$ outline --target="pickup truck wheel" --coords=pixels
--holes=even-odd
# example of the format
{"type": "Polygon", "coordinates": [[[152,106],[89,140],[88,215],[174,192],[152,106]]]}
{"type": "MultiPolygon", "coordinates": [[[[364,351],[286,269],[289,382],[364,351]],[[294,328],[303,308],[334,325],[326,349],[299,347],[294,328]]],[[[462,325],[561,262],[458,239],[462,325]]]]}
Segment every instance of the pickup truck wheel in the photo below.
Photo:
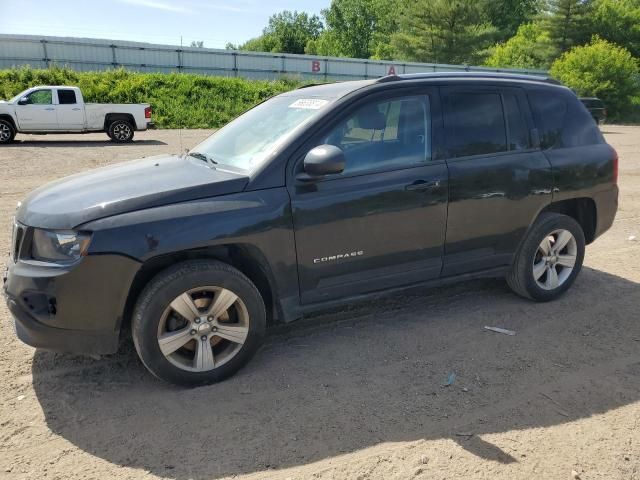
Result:
{"type": "Polygon", "coordinates": [[[107,132],[112,141],[120,143],[124,143],[132,141],[134,134],[134,128],[131,123],[125,120],[114,120],[109,126],[107,132]]]}
{"type": "Polygon", "coordinates": [[[168,382],[185,386],[196,386],[218,382],[234,374],[253,356],[262,342],[266,327],[266,315],[263,299],[254,284],[238,270],[221,262],[195,260],[181,263],[158,274],[142,292],[134,310],[132,332],[135,347],[144,365],[157,377],[168,382]]]}
{"type": "Polygon", "coordinates": [[[507,279],[508,284],[514,292],[524,297],[539,301],[549,301],[557,298],[568,290],[581,270],[585,251],[585,240],[582,228],[572,217],[555,213],[543,213],[535,222],[517,254],[507,279]]]}
{"type": "Polygon", "coordinates": [[[16,131],[12,124],[8,121],[0,118],[0,144],[5,143],[9,143],[13,141],[16,135],[16,131]]]}

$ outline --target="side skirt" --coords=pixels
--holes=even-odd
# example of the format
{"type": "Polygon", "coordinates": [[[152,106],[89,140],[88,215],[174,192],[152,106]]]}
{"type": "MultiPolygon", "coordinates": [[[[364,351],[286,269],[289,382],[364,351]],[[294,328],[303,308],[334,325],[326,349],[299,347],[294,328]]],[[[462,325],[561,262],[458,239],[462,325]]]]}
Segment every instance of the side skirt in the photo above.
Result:
{"type": "Polygon", "coordinates": [[[378,291],[369,293],[351,296],[335,300],[304,305],[292,305],[292,302],[282,302],[282,319],[286,324],[302,318],[306,315],[311,313],[351,304],[374,300],[420,287],[432,288],[480,278],[497,278],[506,276],[509,270],[510,266],[503,266],[494,268],[436,279],[378,291]]]}

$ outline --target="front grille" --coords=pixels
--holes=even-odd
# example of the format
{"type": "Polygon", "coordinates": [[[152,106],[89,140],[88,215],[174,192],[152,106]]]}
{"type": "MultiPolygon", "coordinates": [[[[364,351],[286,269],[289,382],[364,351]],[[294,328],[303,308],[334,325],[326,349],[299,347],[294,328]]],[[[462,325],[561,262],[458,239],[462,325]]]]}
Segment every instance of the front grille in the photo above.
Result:
{"type": "Polygon", "coordinates": [[[15,264],[20,257],[21,249],[23,244],[25,231],[25,227],[14,221],[13,225],[11,251],[12,258],[15,264]]]}

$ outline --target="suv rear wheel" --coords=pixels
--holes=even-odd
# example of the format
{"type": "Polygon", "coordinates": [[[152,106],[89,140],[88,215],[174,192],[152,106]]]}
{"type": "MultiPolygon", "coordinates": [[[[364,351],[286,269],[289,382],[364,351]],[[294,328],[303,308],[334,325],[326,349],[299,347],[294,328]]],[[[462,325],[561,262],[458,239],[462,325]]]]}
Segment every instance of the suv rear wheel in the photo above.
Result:
{"type": "Polygon", "coordinates": [[[264,303],[258,290],[250,280],[235,268],[217,261],[189,261],[177,265],[157,275],[141,294],[134,312],[132,331],[135,347],[144,365],[157,377],[168,382],[188,386],[195,386],[218,382],[232,375],[252,357],[262,342],[265,333],[266,319],[264,303]]]}
{"type": "Polygon", "coordinates": [[[581,270],[585,251],[585,240],[582,228],[572,217],[555,213],[543,213],[535,222],[520,248],[507,279],[508,284],[514,292],[524,297],[539,301],[549,301],[558,297],[568,290],[581,270]]]}

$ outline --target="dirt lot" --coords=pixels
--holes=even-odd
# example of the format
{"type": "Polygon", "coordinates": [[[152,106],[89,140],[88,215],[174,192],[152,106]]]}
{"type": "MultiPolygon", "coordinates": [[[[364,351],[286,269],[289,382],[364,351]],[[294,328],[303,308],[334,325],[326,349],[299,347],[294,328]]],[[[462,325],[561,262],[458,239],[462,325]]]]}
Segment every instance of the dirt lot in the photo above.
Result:
{"type": "MultiPolygon", "coordinates": [[[[172,388],[148,375],[127,343],[117,355],[96,360],[37,351],[16,340],[4,302],[0,307],[0,479],[109,479],[141,478],[196,479],[238,478],[437,479],[570,479],[574,470],[583,479],[640,479],[640,128],[606,126],[603,131],[620,154],[621,205],[614,227],[587,249],[586,266],[572,290],[557,302],[539,305],[515,297],[500,280],[473,282],[442,289],[424,290],[355,308],[321,315],[288,331],[275,331],[252,363],[233,379],[218,385],[191,390],[172,388]],[[514,337],[483,331],[485,324],[517,330],[514,337]],[[442,386],[451,372],[457,374],[453,386],[442,386]]],[[[72,173],[136,157],[179,151],[181,140],[176,130],[141,133],[133,145],[119,146],[106,142],[104,135],[27,137],[13,146],[0,148],[0,254],[8,251],[10,217],[18,200],[40,184],[72,173]]],[[[191,146],[208,133],[204,131],[183,131],[182,146],[191,146]]]]}

